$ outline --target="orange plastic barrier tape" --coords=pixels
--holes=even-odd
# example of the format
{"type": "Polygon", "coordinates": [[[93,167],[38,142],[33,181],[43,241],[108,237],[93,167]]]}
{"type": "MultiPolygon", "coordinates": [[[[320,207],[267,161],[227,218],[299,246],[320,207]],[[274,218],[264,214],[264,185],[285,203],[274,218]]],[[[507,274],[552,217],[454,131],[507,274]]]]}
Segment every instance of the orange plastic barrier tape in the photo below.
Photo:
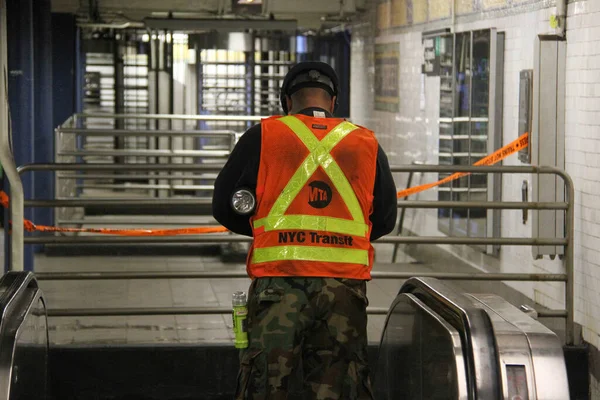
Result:
{"type": "Polygon", "coordinates": [[[112,235],[133,236],[164,236],[187,235],[192,235],[212,233],[220,233],[229,231],[224,227],[220,226],[212,227],[200,227],[169,229],[119,229],[97,228],[65,228],[49,226],[38,226],[34,224],[29,220],[25,220],[25,229],[30,232],[38,231],[39,232],[56,232],[79,233],[92,233],[112,235]]]}
{"type": "MultiPolygon", "coordinates": [[[[27,232],[52,232],[75,233],[92,233],[112,235],[133,236],[163,236],[190,235],[229,232],[226,228],[221,226],[211,227],[199,227],[171,229],[119,229],[97,228],[66,228],[50,226],[36,225],[31,220],[24,220],[24,227],[27,232]]],[[[0,191],[0,203],[4,208],[8,208],[9,204],[9,197],[4,191],[0,191]]]]}
{"type": "MultiPolygon", "coordinates": [[[[199,227],[172,229],[118,229],[96,228],[64,228],[51,226],[35,225],[32,221],[24,220],[24,227],[26,231],[75,233],[92,233],[112,235],[133,236],[163,236],[190,235],[229,232],[226,228],[221,226],[209,227],[199,227]]],[[[521,137],[475,163],[476,166],[492,165],[502,160],[512,154],[528,146],[528,133],[524,133],[521,137]]],[[[471,173],[455,173],[448,177],[433,183],[425,184],[403,190],[397,193],[398,198],[405,197],[424,191],[470,174],[471,173]]],[[[4,191],[0,191],[0,204],[5,208],[9,208],[9,197],[4,191]]]]}
{"type": "MultiPolygon", "coordinates": [[[[529,138],[527,132],[514,141],[491,154],[476,162],[473,166],[487,166],[492,165],[504,159],[514,153],[525,148],[529,145],[529,138]]],[[[432,188],[465,176],[470,175],[470,173],[456,173],[436,182],[420,185],[403,190],[397,193],[398,198],[408,197],[409,196],[432,188]]]]}

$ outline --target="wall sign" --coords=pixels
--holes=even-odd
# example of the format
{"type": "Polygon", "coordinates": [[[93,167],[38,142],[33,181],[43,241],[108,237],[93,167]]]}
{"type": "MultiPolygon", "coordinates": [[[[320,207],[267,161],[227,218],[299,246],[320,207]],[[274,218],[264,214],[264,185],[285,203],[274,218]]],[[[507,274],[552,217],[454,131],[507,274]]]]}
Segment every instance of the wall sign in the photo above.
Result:
{"type": "Polygon", "coordinates": [[[424,51],[424,61],[423,68],[422,72],[429,76],[440,76],[440,50],[441,42],[439,37],[427,37],[423,39],[424,51]]]}
{"type": "Polygon", "coordinates": [[[393,112],[399,112],[399,43],[391,43],[389,44],[381,44],[375,46],[375,110],[393,112]]]}

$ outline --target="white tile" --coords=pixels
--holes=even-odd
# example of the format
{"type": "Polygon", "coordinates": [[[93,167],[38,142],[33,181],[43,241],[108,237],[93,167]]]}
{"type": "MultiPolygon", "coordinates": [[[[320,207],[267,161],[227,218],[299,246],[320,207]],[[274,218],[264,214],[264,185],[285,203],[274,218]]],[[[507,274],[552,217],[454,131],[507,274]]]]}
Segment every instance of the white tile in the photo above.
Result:
{"type": "Polygon", "coordinates": [[[591,26],[589,25],[583,25],[584,20],[584,16],[582,15],[575,15],[577,16],[568,17],[567,20],[567,29],[568,33],[571,30],[580,28],[583,26],[591,26]]]}
{"type": "MultiPolygon", "coordinates": [[[[584,334],[589,342],[598,346],[597,334],[600,324],[600,283],[600,268],[595,265],[600,262],[600,144],[600,58],[600,0],[569,2],[568,21],[566,107],[566,151],[567,170],[574,179],[576,186],[576,222],[577,240],[575,252],[578,256],[576,277],[577,319],[586,325],[584,334]]],[[[436,140],[430,141],[419,133],[431,130],[437,135],[437,127],[432,128],[414,120],[419,113],[419,70],[422,57],[420,31],[396,36],[392,40],[399,40],[401,52],[401,102],[399,114],[408,119],[404,122],[396,120],[397,116],[389,113],[378,113],[364,106],[364,97],[372,101],[372,73],[366,68],[372,68],[369,40],[353,37],[352,55],[353,59],[352,84],[353,111],[361,120],[377,126],[379,136],[395,163],[410,162],[418,151],[427,152],[436,158],[436,140]],[[408,131],[416,134],[408,137],[408,131]]],[[[504,106],[504,137],[506,142],[516,138],[518,111],[518,70],[533,68],[533,45],[536,35],[547,30],[547,20],[554,7],[545,10],[490,20],[484,20],[460,25],[460,30],[493,27],[506,32],[504,106]]],[[[564,289],[560,285],[541,284],[536,286],[536,300],[555,307],[563,301],[564,289]]],[[[527,249],[505,248],[499,263],[507,267],[531,256],[527,249]]],[[[525,236],[531,233],[520,222],[518,213],[506,213],[502,229],[506,234],[522,231],[525,236]]],[[[543,261],[524,264],[526,271],[535,271],[562,268],[559,262],[543,261]]],[[[506,178],[504,197],[518,202],[518,193],[511,189],[520,182],[521,177],[506,178]]],[[[437,232],[435,212],[420,226],[423,232],[437,232]]],[[[438,106],[437,99],[427,99],[432,114],[438,106]]],[[[506,160],[506,164],[519,164],[514,156],[506,160]]],[[[525,293],[533,293],[530,286],[520,286],[525,293]]],[[[436,195],[434,190],[422,196],[436,195]]]]}
{"type": "Polygon", "coordinates": [[[600,26],[600,12],[595,12],[597,13],[589,13],[581,15],[580,14],[581,20],[581,27],[591,27],[600,26]]]}
{"type": "Polygon", "coordinates": [[[582,46],[582,54],[587,55],[596,55],[600,54],[600,45],[599,47],[600,41],[598,40],[593,40],[595,41],[590,41],[582,43],[578,43],[582,46]]]}

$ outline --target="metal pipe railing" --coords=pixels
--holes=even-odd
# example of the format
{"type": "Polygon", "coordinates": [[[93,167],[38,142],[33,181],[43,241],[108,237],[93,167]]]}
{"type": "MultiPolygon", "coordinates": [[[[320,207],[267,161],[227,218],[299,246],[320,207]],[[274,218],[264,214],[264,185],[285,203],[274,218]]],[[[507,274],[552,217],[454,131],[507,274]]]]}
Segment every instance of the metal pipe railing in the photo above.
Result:
{"type": "MultiPolygon", "coordinates": [[[[253,238],[237,235],[208,235],[152,236],[112,236],[108,235],[96,236],[34,236],[25,238],[25,243],[32,244],[84,244],[99,243],[108,244],[177,243],[201,243],[205,244],[226,243],[251,243],[253,238]]],[[[375,243],[388,244],[435,244],[458,245],[504,245],[527,246],[563,246],[567,244],[567,239],[555,238],[465,238],[458,237],[428,236],[401,237],[387,236],[375,241],[375,243]]]]}
{"type": "MultiPolygon", "coordinates": [[[[89,317],[110,316],[171,315],[207,315],[230,314],[232,309],[228,307],[146,307],[142,308],[128,307],[120,308],[90,308],[68,309],[48,309],[46,314],[50,317],[81,317],[85,316],[89,317]]],[[[547,311],[538,311],[538,318],[566,318],[566,312],[561,310],[551,310],[547,311]]],[[[387,315],[389,311],[386,307],[367,307],[367,314],[372,315],[387,315]]]]}
{"type": "MultiPolygon", "coordinates": [[[[148,171],[167,172],[171,171],[210,172],[218,172],[222,169],[222,165],[204,164],[127,164],[125,169],[123,165],[109,164],[82,164],[60,163],[41,163],[37,164],[29,164],[23,165],[17,168],[19,174],[37,171],[79,171],[83,172],[90,171],[124,171],[148,171]]],[[[160,178],[159,175],[154,178],[160,178]]]]}
{"type": "MultiPolygon", "coordinates": [[[[412,165],[400,166],[390,166],[391,172],[395,173],[399,172],[404,173],[410,172],[431,173],[454,173],[452,172],[478,174],[501,173],[540,174],[555,174],[572,184],[572,179],[563,171],[557,168],[542,166],[456,166],[434,165],[412,165]]],[[[36,163],[34,164],[28,164],[18,167],[18,171],[21,173],[32,171],[104,171],[123,170],[123,165],[101,164],[45,163],[36,163]]],[[[126,166],[128,170],[148,171],[169,168],[165,170],[178,170],[214,172],[216,173],[221,172],[222,166],[208,165],[184,164],[162,164],[158,165],[140,164],[130,164],[126,166]]],[[[484,204],[488,202],[480,202],[484,204]]]]}
{"type": "Polygon", "coordinates": [[[214,185],[196,185],[190,184],[186,185],[182,184],[137,184],[133,183],[121,184],[113,183],[115,184],[105,183],[92,183],[90,184],[79,184],[75,185],[75,188],[82,189],[118,189],[141,190],[158,190],[162,189],[167,190],[194,191],[200,190],[207,191],[214,191],[214,185]]]}
{"type": "MultiPolygon", "coordinates": [[[[215,222],[210,220],[198,221],[191,220],[187,217],[185,221],[175,221],[168,216],[164,216],[162,219],[158,217],[154,217],[150,220],[146,220],[142,219],[137,221],[128,220],[127,225],[162,226],[185,226],[189,227],[196,226],[214,226],[215,222]]],[[[73,219],[71,220],[57,220],[57,225],[75,226],[90,225],[105,226],[111,222],[104,220],[73,219]]],[[[112,221],[115,223],[119,223],[121,221],[112,221]]]]}
{"type": "MultiPolygon", "coordinates": [[[[505,173],[550,174],[558,175],[564,180],[567,197],[567,202],[498,202],[410,201],[401,201],[398,206],[408,208],[482,208],[516,210],[524,209],[545,210],[564,210],[566,214],[566,234],[564,238],[521,238],[429,237],[386,237],[376,241],[380,243],[470,245],[565,246],[564,261],[567,274],[537,274],[535,279],[522,279],[538,281],[566,281],[565,311],[567,343],[571,344],[577,342],[574,334],[574,270],[573,266],[574,232],[574,192],[573,181],[565,172],[553,167],[519,166],[467,166],[463,167],[449,166],[411,165],[409,166],[391,166],[392,172],[451,173],[455,172],[474,173],[505,173]]],[[[33,244],[69,244],[73,245],[99,243],[113,244],[152,243],[216,243],[251,242],[252,238],[233,235],[205,235],[199,236],[154,237],[89,236],[67,237],[51,236],[26,237],[24,243],[33,244]]],[[[123,166],[93,165],[66,165],[43,164],[24,166],[19,169],[19,173],[36,170],[89,171],[107,171],[122,170],[123,166]]],[[[123,205],[123,200],[84,200],[29,200],[26,206],[41,207],[75,207],[85,205],[99,205],[108,206],[115,204],[123,205]]],[[[165,165],[128,165],[131,171],[191,171],[218,172],[221,166],[163,164],[165,165]]],[[[136,200],[131,199],[130,204],[142,207],[157,205],[147,199],[136,200]]],[[[203,204],[209,207],[209,200],[201,200],[183,201],[187,204],[203,204]]],[[[496,274],[497,280],[512,280],[510,274],[496,274]]],[[[491,274],[482,274],[481,280],[493,280],[491,274]]],[[[432,273],[431,277],[443,277],[443,274],[432,273]]],[[[470,276],[464,279],[478,280],[478,277],[470,276]]],[[[563,316],[559,311],[556,316],[563,316]]],[[[177,204],[171,201],[170,205],[177,204]]]]}
{"type": "Polygon", "coordinates": [[[85,180],[90,179],[101,180],[124,179],[136,179],[140,180],[145,179],[150,179],[173,180],[213,180],[217,177],[213,175],[183,175],[179,174],[175,175],[154,175],[148,174],[144,175],[110,174],[67,174],[58,176],[58,179],[78,179],[85,180]]]}
{"type": "MultiPolygon", "coordinates": [[[[26,207],[73,207],[96,206],[118,207],[122,205],[139,205],[143,207],[164,205],[166,207],[173,205],[211,205],[213,200],[205,198],[183,199],[170,199],[168,204],[164,204],[166,201],[159,199],[127,199],[126,198],[117,200],[111,199],[61,199],[25,200],[26,207]]],[[[515,210],[525,209],[542,210],[566,210],[569,206],[565,203],[549,203],[539,202],[524,203],[514,202],[510,203],[490,202],[489,206],[484,208],[494,209],[515,210]]],[[[411,203],[407,202],[398,203],[398,207],[435,209],[436,208],[447,208],[452,207],[458,209],[483,208],[479,202],[465,202],[445,201],[435,202],[433,201],[421,203],[417,201],[411,203]]],[[[211,190],[208,186],[206,190],[211,190]]]]}
{"type": "MultiPolygon", "coordinates": [[[[40,273],[36,274],[37,280],[46,280],[50,281],[61,280],[116,280],[139,279],[219,279],[248,278],[246,271],[191,272],[185,271],[183,272],[60,272],[40,273]]],[[[486,280],[495,281],[549,281],[562,282],[566,281],[567,274],[534,274],[512,273],[480,273],[476,274],[464,273],[444,273],[434,272],[432,273],[424,272],[419,274],[419,277],[432,277],[445,280],[469,280],[482,281],[486,280]]],[[[401,272],[379,272],[375,271],[370,274],[375,279],[408,279],[415,276],[415,273],[401,272]]]]}
{"type": "Polygon", "coordinates": [[[57,130],[61,133],[70,134],[75,134],[83,136],[107,136],[130,137],[143,136],[147,137],[162,136],[187,136],[211,138],[216,138],[231,137],[237,135],[237,132],[229,130],[142,130],[138,129],[134,130],[118,129],[84,128],[60,128],[57,130]]]}
{"type": "MultiPolygon", "coordinates": [[[[146,307],[142,308],[128,307],[120,308],[90,308],[68,309],[48,309],[46,314],[50,317],[81,317],[85,316],[89,317],[96,316],[135,316],[158,315],[206,315],[231,314],[231,308],[225,307],[146,307]]],[[[384,307],[367,307],[367,313],[373,315],[387,315],[388,309],[384,307]]]]}
{"type": "Polygon", "coordinates": [[[151,119],[166,120],[206,121],[214,121],[237,122],[260,121],[265,118],[269,118],[269,116],[243,116],[221,115],[192,115],[170,114],[108,114],[86,113],[78,113],[73,115],[75,115],[75,119],[98,118],[113,119],[138,119],[147,120],[151,119]]]}
{"type": "Polygon", "coordinates": [[[25,200],[25,206],[37,208],[46,207],[84,207],[101,206],[107,208],[118,208],[124,206],[134,206],[140,208],[153,208],[157,207],[164,208],[169,208],[173,206],[204,206],[209,207],[212,203],[210,199],[205,198],[171,199],[167,202],[163,199],[148,199],[144,198],[140,199],[122,198],[124,199],[83,199],[29,200],[25,200]]]}
{"type": "MultiPolygon", "coordinates": [[[[0,162],[10,185],[12,200],[10,207],[10,216],[12,221],[24,221],[24,191],[14,158],[11,146],[11,130],[8,103],[8,83],[5,74],[8,70],[7,42],[6,32],[7,16],[6,4],[4,0],[0,0],[0,40],[0,155],[0,162]]],[[[10,253],[10,269],[14,271],[22,271],[24,268],[24,255],[23,250],[24,226],[20,223],[12,225],[12,234],[10,253]]]]}
{"type": "MultiPolygon", "coordinates": [[[[230,153],[229,151],[221,150],[164,150],[159,149],[155,150],[112,150],[108,149],[104,150],[98,149],[93,150],[57,151],[57,156],[71,156],[75,157],[98,156],[123,157],[191,157],[220,158],[228,157],[230,153]]],[[[127,164],[121,164],[122,169],[127,170],[127,164]]]]}

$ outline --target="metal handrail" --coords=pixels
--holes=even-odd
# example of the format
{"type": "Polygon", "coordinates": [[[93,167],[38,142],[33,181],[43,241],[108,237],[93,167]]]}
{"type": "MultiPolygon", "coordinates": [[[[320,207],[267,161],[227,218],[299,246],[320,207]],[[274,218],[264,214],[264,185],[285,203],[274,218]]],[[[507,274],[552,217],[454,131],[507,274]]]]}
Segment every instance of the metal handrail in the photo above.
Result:
{"type": "Polygon", "coordinates": [[[76,134],[84,136],[117,136],[121,137],[134,136],[185,136],[218,138],[237,135],[237,131],[227,130],[142,130],[138,129],[134,130],[118,129],[80,128],[60,128],[57,130],[61,133],[70,134],[76,134]]]}
{"type": "MultiPolygon", "coordinates": [[[[533,246],[548,245],[565,247],[564,261],[567,274],[528,274],[535,281],[564,281],[566,285],[566,311],[554,311],[553,315],[566,318],[566,337],[568,345],[576,342],[574,331],[574,270],[573,266],[574,236],[574,188],[572,179],[563,171],[553,167],[521,166],[467,166],[463,167],[430,165],[391,166],[391,172],[450,173],[454,172],[477,173],[510,173],[553,174],[561,177],[564,182],[567,195],[567,202],[494,202],[416,201],[401,201],[398,206],[409,208],[479,208],[502,209],[546,209],[566,211],[566,234],[564,238],[513,238],[457,237],[434,236],[430,237],[384,237],[376,242],[381,243],[472,245],[504,245],[533,246]]],[[[199,236],[154,237],[88,236],[67,237],[51,236],[47,237],[41,236],[24,238],[26,244],[63,243],[76,244],[111,243],[215,243],[250,242],[252,238],[234,235],[205,235],[199,236]]],[[[19,173],[37,170],[101,171],[116,170],[114,166],[98,165],[40,164],[20,167],[19,173]]],[[[193,165],[165,165],[131,165],[132,170],[168,170],[218,172],[221,166],[193,165]]],[[[496,280],[514,280],[521,274],[466,274],[460,277],[469,280],[496,280]]],[[[78,202],[99,200],[59,200],[28,200],[28,206],[51,206],[61,207],[69,205],[74,206],[78,202]]],[[[123,205],[123,200],[105,200],[102,204],[118,203],[123,205]]],[[[431,273],[431,277],[444,277],[452,279],[442,273],[431,273]]],[[[145,201],[131,199],[131,203],[149,204],[145,201]]],[[[141,279],[146,279],[148,275],[144,275],[141,279]]]]}
{"type": "Polygon", "coordinates": [[[151,208],[160,207],[169,208],[175,206],[205,206],[210,207],[212,203],[210,199],[202,198],[193,198],[171,199],[167,202],[163,199],[150,199],[144,198],[140,199],[132,198],[110,199],[100,199],[94,198],[92,199],[68,199],[26,200],[24,204],[28,207],[40,208],[43,207],[86,207],[101,206],[107,208],[118,208],[122,206],[134,206],[140,208],[151,208]]]}
{"type": "MultiPolygon", "coordinates": [[[[142,308],[130,307],[123,307],[121,308],[90,308],[68,309],[48,309],[47,312],[48,317],[81,317],[86,316],[90,317],[95,316],[129,316],[152,315],[208,315],[231,314],[231,308],[225,307],[146,307],[142,308]]],[[[541,310],[537,312],[539,318],[565,318],[566,312],[559,310],[555,310],[543,311],[541,310]]],[[[372,315],[388,315],[389,309],[385,307],[367,307],[367,314],[372,315]]]]}
{"type": "MultiPolygon", "coordinates": [[[[37,236],[25,237],[25,243],[32,244],[116,244],[167,243],[202,243],[206,244],[227,243],[251,243],[253,238],[237,235],[227,235],[207,234],[205,235],[154,236],[115,236],[111,235],[93,236],[37,236]]],[[[430,236],[417,236],[403,237],[385,236],[374,242],[384,244],[436,244],[459,245],[504,245],[527,246],[563,246],[567,245],[567,239],[555,238],[489,238],[430,236]]]]}
{"type": "Polygon", "coordinates": [[[87,171],[155,171],[166,172],[170,171],[211,172],[219,172],[223,167],[218,165],[198,164],[130,164],[126,165],[108,164],[90,164],[58,163],[35,163],[22,165],[17,168],[19,174],[38,171],[78,171],[82,172],[87,171]]]}
{"type": "MultiPolygon", "coordinates": [[[[55,154],[59,156],[72,156],[76,157],[95,156],[122,157],[177,157],[190,157],[221,158],[230,156],[230,151],[220,150],[168,150],[164,149],[148,150],[106,150],[89,150],[67,151],[59,151],[55,154]]],[[[126,164],[122,164],[122,169],[126,169],[126,164]]]]}
{"type": "MultiPolygon", "coordinates": [[[[407,173],[411,172],[430,173],[475,173],[479,174],[498,173],[545,174],[555,174],[572,183],[570,176],[558,168],[545,166],[457,166],[435,165],[424,164],[426,165],[391,165],[390,169],[392,173],[407,173]]],[[[22,165],[18,167],[18,172],[39,171],[84,171],[119,170],[123,170],[123,165],[99,164],[52,163],[34,163],[22,165]]],[[[181,168],[181,170],[213,172],[220,172],[222,167],[213,165],[171,164],[150,165],[146,164],[132,164],[126,166],[129,170],[153,170],[159,167],[168,167],[174,170],[181,168]]]]}
{"type": "MultiPolygon", "coordinates": [[[[116,280],[139,279],[203,279],[248,278],[247,273],[243,271],[195,272],[183,271],[185,272],[59,272],[39,273],[35,275],[38,280],[116,280]]],[[[480,273],[476,274],[466,273],[444,273],[434,272],[432,273],[419,273],[419,277],[429,277],[447,280],[474,280],[481,281],[485,280],[498,281],[551,281],[562,282],[566,281],[566,274],[534,274],[512,273],[480,273]]],[[[371,277],[377,279],[406,279],[414,277],[414,273],[402,272],[379,272],[375,271],[371,273],[371,277]]]]}
{"type": "Polygon", "coordinates": [[[265,118],[269,118],[269,116],[242,116],[220,115],[193,115],[171,114],[110,114],[88,113],[74,113],[75,121],[78,119],[93,118],[122,119],[141,119],[146,120],[150,119],[169,120],[179,120],[202,121],[227,121],[236,122],[259,121],[265,118]]]}
{"type": "MultiPolygon", "coordinates": [[[[164,203],[165,207],[176,205],[212,205],[212,200],[204,198],[182,199],[170,199],[168,205],[163,199],[153,199],[121,198],[117,200],[109,199],[59,199],[24,200],[27,207],[71,207],[98,206],[117,207],[121,205],[139,205],[140,207],[155,206],[159,206],[164,203]]],[[[568,203],[535,202],[523,203],[515,202],[505,203],[497,202],[493,202],[487,207],[482,207],[480,202],[436,201],[424,201],[422,204],[417,201],[408,203],[398,201],[398,207],[431,209],[440,208],[448,208],[452,207],[458,209],[481,208],[512,210],[528,209],[535,210],[568,210],[568,203]]]]}
{"type": "Polygon", "coordinates": [[[166,176],[158,175],[142,175],[110,174],[67,174],[58,176],[58,179],[72,179],[85,180],[89,179],[100,180],[125,179],[142,179],[147,180],[160,178],[162,180],[211,180],[216,179],[216,175],[164,175],[166,176]]]}
{"type": "MultiPolygon", "coordinates": [[[[214,226],[215,224],[214,220],[207,219],[202,221],[196,221],[186,218],[186,221],[173,221],[168,215],[161,218],[154,217],[150,220],[128,220],[127,225],[157,226],[184,226],[188,227],[207,226],[214,226]]],[[[60,226],[81,226],[85,225],[106,226],[108,221],[104,220],[73,219],[65,220],[59,220],[55,223],[60,226]]],[[[115,223],[119,223],[116,220],[115,223]]]]}
{"type": "MultiPolygon", "coordinates": [[[[82,189],[118,189],[141,190],[169,190],[192,191],[202,190],[205,191],[210,191],[214,190],[214,186],[210,185],[178,184],[134,184],[128,183],[124,185],[122,184],[98,183],[92,183],[90,184],[79,184],[75,185],[75,188],[82,189]]],[[[186,179],[184,178],[176,178],[179,180],[186,179]]],[[[114,179],[119,179],[118,176],[114,179]]]]}
{"type": "MultiPolygon", "coordinates": [[[[212,315],[227,314],[231,313],[231,308],[225,307],[147,307],[141,308],[127,307],[121,308],[91,308],[69,309],[48,309],[46,314],[50,317],[71,317],[76,316],[80,317],[85,316],[129,316],[152,315],[212,315]]],[[[388,309],[384,307],[367,307],[367,313],[373,315],[387,315],[388,309]]]]}

